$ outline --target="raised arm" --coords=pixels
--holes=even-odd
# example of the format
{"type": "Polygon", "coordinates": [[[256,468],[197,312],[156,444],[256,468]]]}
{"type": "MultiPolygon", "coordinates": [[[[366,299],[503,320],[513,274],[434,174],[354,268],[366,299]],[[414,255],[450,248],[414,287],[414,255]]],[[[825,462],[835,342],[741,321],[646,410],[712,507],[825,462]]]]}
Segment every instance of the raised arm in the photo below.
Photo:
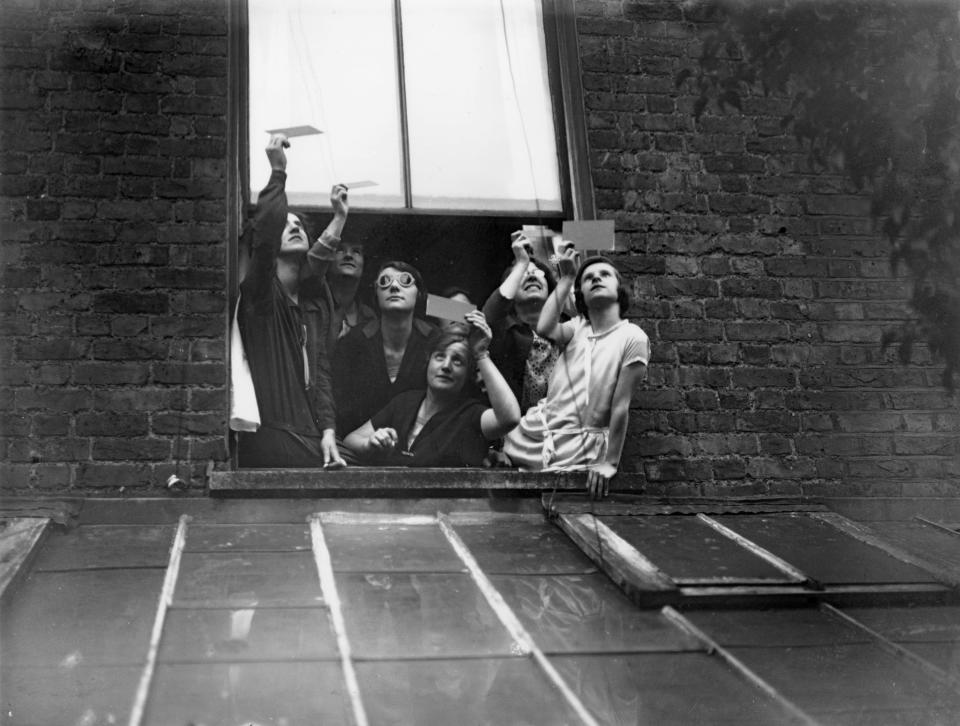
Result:
{"type": "Polygon", "coordinates": [[[514,263],[507,276],[500,285],[489,296],[483,306],[483,313],[490,324],[496,325],[507,316],[511,309],[511,304],[522,282],[530,259],[529,254],[529,242],[520,231],[512,233],[512,248],[514,256],[514,263]]]}
{"type": "Polygon", "coordinates": [[[520,420],[521,412],[516,397],[507,382],[491,359],[488,350],[492,333],[482,313],[475,310],[466,315],[466,320],[472,325],[469,340],[472,352],[479,371],[484,381],[491,406],[485,410],[481,416],[481,431],[488,440],[496,439],[515,427],[520,420]]]}
{"type": "Polygon", "coordinates": [[[251,224],[253,241],[251,250],[252,256],[251,265],[244,281],[246,290],[253,295],[265,294],[274,279],[276,258],[279,251],[283,231],[287,221],[287,200],[285,189],[287,160],[284,149],[290,145],[284,134],[276,134],[271,136],[266,148],[266,152],[271,168],[271,176],[266,186],[260,193],[254,218],[251,224]]]}
{"type": "Polygon", "coordinates": [[[338,184],[331,187],[330,200],[334,215],[322,234],[312,246],[307,255],[308,264],[312,275],[323,278],[339,247],[343,230],[346,222],[349,210],[348,197],[348,187],[342,184],[338,184]]]}
{"type": "Polygon", "coordinates": [[[541,311],[537,326],[537,332],[540,336],[551,340],[557,344],[563,346],[568,342],[572,334],[568,327],[561,324],[560,317],[574,282],[578,263],[578,252],[572,247],[568,247],[561,252],[557,258],[559,278],[556,288],[548,297],[541,311]]]}
{"type": "Polygon", "coordinates": [[[587,490],[592,498],[599,498],[608,495],[610,480],[616,475],[624,444],[629,417],[629,409],[635,387],[646,378],[647,365],[640,361],[634,361],[621,368],[611,406],[611,414],[606,451],[604,457],[589,469],[587,479],[587,490]]]}

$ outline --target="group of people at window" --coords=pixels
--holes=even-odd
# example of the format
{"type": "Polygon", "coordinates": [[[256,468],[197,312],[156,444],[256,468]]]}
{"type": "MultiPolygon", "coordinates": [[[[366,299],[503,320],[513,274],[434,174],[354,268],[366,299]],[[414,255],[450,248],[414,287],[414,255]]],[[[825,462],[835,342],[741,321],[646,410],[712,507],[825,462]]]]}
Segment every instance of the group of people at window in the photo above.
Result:
{"type": "MultiPolygon", "coordinates": [[[[589,492],[603,496],[617,470],[624,443],[632,393],[644,376],[650,352],[646,333],[625,318],[629,298],[617,269],[604,257],[589,257],[581,263],[571,244],[557,254],[555,269],[532,256],[529,242],[520,232],[511,239],[514,261],[484,304],[457,321],[431,321],[424,316],[427,290],[418,269],[398,259],[381,263],[373,276],[373,307],[362,302],[361,287],[366,259],[363,247],[341,239],[349,208],[347,187],[335,185],[330,196],[334,217],[312,244],[301,218],[288,211],[285,189],[288,139],[278,134],[270,138],[266,151],[272,170],[248,231],[252,239],[248,273],[241,282],[236,321],[253,384],[260,419],[259,428],[238,433],[238,456],[241,467],[340,467],[349,464],[437,467],[504,465],[530,470],[586,470],[589,492]]],[[[450,287],[443,296],[472,302],[465,291],[450,287]]]]}

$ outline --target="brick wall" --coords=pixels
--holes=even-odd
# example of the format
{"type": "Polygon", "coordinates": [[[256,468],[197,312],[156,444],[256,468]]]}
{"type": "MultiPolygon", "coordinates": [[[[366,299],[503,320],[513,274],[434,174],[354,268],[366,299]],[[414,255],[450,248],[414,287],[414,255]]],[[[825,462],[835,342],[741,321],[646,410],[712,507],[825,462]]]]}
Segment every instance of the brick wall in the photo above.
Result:
{"type": "MultiPolygon", "coordinates": [[[[902,367],[878,349],[880,330],[902,317],[908,284],[889,275],[884,244],[872,231],[865,202],[839,179],[808,174],[792,139],[781,134],[777,99],[749,98],[743,112],[691,118],[692,98],[674,87],[675,71],[695,63],[704,26],[673,2],[580,2],[578,23],[595,190],[602,217],[616,219],[622,266],[634,291],[633,317],[649,332],[656,352],[650,382],[634,408],[623,470],[645,473],[650,492],[938,494],[948,492],[958,473],[956,406],[938,389],[936,367],[902,367]]],[[[2,490],[21,494],[159,491],[174,471],[201,489],[208,461],[225,466],[227,263],[227,4],[211,0],[4,0],[0,30],[2,243],[0,441],[2,490]]]]}
{"type": "Polygon", "coordinates": [[[0,473],[4,490],[22,493],[117,491],[160,488],[173,471],[200,487],[208,460],[225,460],[226,156],[227,23],[224,3],[179,1],[3,0],[2,26],[2,149],[0,166],[3,201],[2,356],[2,463],[0,473]]]}
{"type": "Polygon", "coordinates": [[[578,26],[595,189],[601,216],[617,221],[618,243],[630,252],[621,268],[633,272],[634,316],[652,337],[655,353],[649,389],[636,404],[626,456],[627,468],[645,472],[651,491],[722,493],[925,495],[955,494],[960,467],[957,406],[939,387],[939,372],[919,350],[917,366],[900,367],[894,351],[880,353],[881,332],[904,318],[909,282],[891,276],[886,242],[873,230],[867,201],[840,178],[810,173],[800,147],[779,125],[787,104],[781,98],[747,98],[742,113],[708,111],[694,122],[692,90],[675,87],[677,71],[696,66],[706,22],[674,1],[648,0],[644,2],[578,2],[578,26]]]}

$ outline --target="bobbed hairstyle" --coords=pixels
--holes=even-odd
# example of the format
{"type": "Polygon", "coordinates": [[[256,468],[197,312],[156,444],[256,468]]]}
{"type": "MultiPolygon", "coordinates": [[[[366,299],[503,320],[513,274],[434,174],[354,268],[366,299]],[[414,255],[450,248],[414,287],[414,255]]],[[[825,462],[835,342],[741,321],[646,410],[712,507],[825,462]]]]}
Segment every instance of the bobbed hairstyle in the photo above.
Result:
{"type": "Polygon", "coordinates": [[[451,345],[457,343],[463,343],[466,350],[467,362],[467,376],[464,381],[470,380],[474,374],[476,369],[476,362],[468,340],[466,336],[460,333],[452,332],[447,332],[432,336],[428,343],[433,343],[428,346],[427,361],[437,352],[443,352],[451,345]]]}
{"type": "Polygon", "coordinates": [[[284,217],[284,228],[285,228],[291,215],[299,221],[303,228],[308,244],[311,244],[311,240],[313,240],[311,226],[305,213],[297,212],[288,209],[288,217],[284,217]]]}
{"type": "Polygon", "coordinates": [[[576,311],[582,316],[587,317],[588,311],[581,288],[582,279],[585,271],[590,266],[601,263],[607,263],[614,269],[618,283],[617,300],[619,307],[620,317],[623,318],[628,310],[630,302],[628,293],[624,288],[621,274],[609,259],[600,255],[595,255],[584,260],[577,272],[574,283],[574,294],[576,311]]]}
{"type": "Polygon", "coordinates": [[[392,268],[402,272],[408,272],[414,279],[414,283],[417,289],[417,297],[414,309],[414,314],[420,316],[425,315],[426,303],[428,293],[421,274],[413,265],[402,261],[392,260],[380,264],[373,279],[373,285],[374,291],[373,298],[375,306],[379,309],[379,300],[376,294],[376,283],[385,269],[392,268]]]}

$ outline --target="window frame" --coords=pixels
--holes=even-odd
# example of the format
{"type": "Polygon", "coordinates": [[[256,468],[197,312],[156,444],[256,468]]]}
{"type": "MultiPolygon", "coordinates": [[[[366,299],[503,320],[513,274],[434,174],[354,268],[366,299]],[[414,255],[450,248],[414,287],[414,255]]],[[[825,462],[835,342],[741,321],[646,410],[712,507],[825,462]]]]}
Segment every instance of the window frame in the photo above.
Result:
{"type": "MultiPolygon", "coordinates": [[[[358,211],[389,215],[501,216],[577,219],[596,219],[596,211],[591,180],[576,29],[575,0],[541,0],[544,35],[561,193],[561,212],[525,210],[414,208],[412,202],[411,171],[404,82],[402,31],[399,16],[401,0],[392,0],[394,9],[400,107],[401,141],[403,161],[404,208],[361,207],[358,211]]],[[[236,159],[235,178],[231,178],[231,208],[239,208],[242,221],[245,211],[256,207],[250,200],[250,151],[247,145],[249,130],[249,85],[248,0],[237,0],[229,4],[231,77],[228,95],[230,134],[228,145],[231,159],[236,159]]],[[[324,205],[296,205],[307,212],[321,212],[327,209],[324,205]]]]}
{"type": "MultiPolygon", "coordinates": [[[[576,25],[575,0],[541,0],[549,83],[556,140],[562,204],[562,212],[404,208],[359,208],[351,212],[387,219],[410,217],[448,219],[455,216],[465,220],[481,218],[487,221],[510,219],[527,220],[538,223],[556,223],[564,219],[585,220],[597,219],[592,181],[576,25]]],[[[228,291],[228,303],[224,316],[226,407],[230,406],[230,329],[240,283],[240,236],[244,223],[256,210],[250,199],[249,100],[248,0],[233,0],[227,3],[228,36],[227,133],[226,143],[228,164],[226,184],[227,198],[226,282],[228,291]]],[[[236,437],[224,421],[225,441],[232,471],[245,471],[238,467],[236,437]]],[[[296,206],[306,214],[329,213],[325,206],[296,206]]],[[[405,195],[410,196],[409,165],[405,161],[405,195]]],[[[408,144],[404,130],[404,144],[408,144]]]]}

